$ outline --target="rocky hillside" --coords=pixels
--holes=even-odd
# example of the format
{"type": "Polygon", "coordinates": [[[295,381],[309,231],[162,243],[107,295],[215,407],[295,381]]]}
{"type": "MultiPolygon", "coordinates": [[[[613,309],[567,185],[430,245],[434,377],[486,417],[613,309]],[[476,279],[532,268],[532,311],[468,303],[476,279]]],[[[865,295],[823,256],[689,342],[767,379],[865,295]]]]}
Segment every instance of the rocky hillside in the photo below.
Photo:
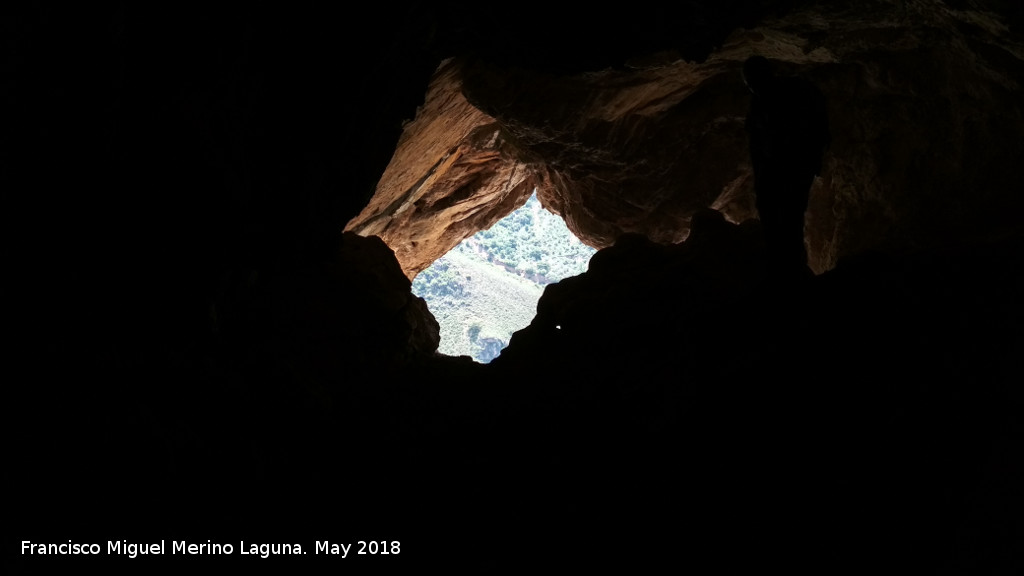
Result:
{"type": "Polygon", "coordinates": [[[441,326],[440,352],[452,356],[466,355],[485,363],[495,358],[506,345],[514,332],[527,326],[533,317],[544,286],[584,272],[595,250],[574,237],[561,219],[544,209],[534,194],[524,205],[491,227],[472,236],[418,275],[413,282],[413,292],[426,300],[429,308],[441,326]]]}

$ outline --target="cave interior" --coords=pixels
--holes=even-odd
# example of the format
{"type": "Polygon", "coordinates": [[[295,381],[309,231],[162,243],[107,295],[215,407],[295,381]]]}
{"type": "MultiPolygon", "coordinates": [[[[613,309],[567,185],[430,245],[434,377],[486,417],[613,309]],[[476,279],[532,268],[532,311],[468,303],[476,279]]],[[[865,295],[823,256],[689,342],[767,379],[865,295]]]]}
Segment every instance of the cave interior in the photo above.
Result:
{"type": "Polygon", "coordinates": [[[405,558],[492,567],[544,554],[580,566],[662,561],[734,572],[776,564],[797,573],[887,571],[1010,575],[1023,559],[1024,278],[1021,181],[1024,174],[1024,11],[1014,0],[689,0],[560,10],[524,5],[366,5],[361,12],[329,7],[232,5],[17,8],[8,20],[5,179],[13,270],[8,282],[14,368],[7,379],[16,505],[10,522],[36,539],[259,538],[274,542],[353,538],[402,539],[405,558]],[[456,244],[522,205],[536,187],[540,201],[597,251],[586,273],[546,287],[533,320],[490,365],[437,354],[438,326],[409,280],[456,244]],[[833,139],[811,193],[804,234],[814,278],[782,290],[765,270],[744,122],[749,99],[738,70],[755,53],[815,83],[827,98],[833,139]]]}

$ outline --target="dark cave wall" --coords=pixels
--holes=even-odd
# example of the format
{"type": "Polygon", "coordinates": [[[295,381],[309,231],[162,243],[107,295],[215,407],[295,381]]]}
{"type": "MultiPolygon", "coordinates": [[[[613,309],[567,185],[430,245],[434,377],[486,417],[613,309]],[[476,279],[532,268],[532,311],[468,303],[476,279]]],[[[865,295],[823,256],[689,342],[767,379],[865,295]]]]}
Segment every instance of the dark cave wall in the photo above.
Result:
{"type": "Polygon", "coordinates": [[[10,49],[6,113],[11,120],[8,158],[15,206],[30,252],[26,258],[43,277],[37,288],[52,292],[52,302],[79,299],[67,308],[80,316],[75,328],[104,329],[123,346],[125,334],[138,333],[176,344],[208,332],[216,303],[253,275],[264,278],[324,257],[334,248],[341,226],[365,204],[395,145],[404,118],[411,118],[438,59],[431,50],[430,17],[411,8],[376,7],[357,21],[348,11],[310,8],[268,9],[226,4],[199,8],[130,6],[108,9],[84,7],[69,10],[34,6],[10,7],[14,17],[6,20],[10,49]],[[41,253],[63,263],[55,268],[35,260],[41,253]],[[61,277],[76,286],[75,290],[55,289],[61,277]]]}
{"type": "MultiPolygon", "coordinates": [[[[441,57],[461,55],[486,65],[521,70],[520,87],[528,85],[532,66],[542,79],[623,66],[629,60],[667,49],[698,61],[725,45],[736,27],[752,27],[812,3],[730,2],[708,7],[690,1],[670,15],[638,4],[628,13],[594,10],[575,17],[539,19],[534,28],[485,8],[380,7],[358,19],[343,11],[296,8],[274,11],[228,5],[166,11],[137,6],[112,9],[11,7],[5,25],[9,44],[5,176],[12,185],[10,213],[19,215],[19,262],[34,271],[24,291],[45,294],[55,315],[72,314],[75,326],[122,326],[111,334],[142,331],[156,338],[192,337],[225,320],[234,295],[245,283],[321,259],[333,248],[339,228],[365,206],[394,149],[404,121],[412,119],[441,57]],[[509,41],[528,29],[543,37],[509,41]],[[50,267],[38,254],[50,255],[64,264],[50,267]],[[63,290],[68,281],[81,289],[63,290]]],[[[879,244],[911,248],[961,234],[974,237],[1012,233],[1021,200],[1010,192],[1018,178],[1010,169],[1021,154],[1020,59],[992,19],[956,18],[911,36],[898,28],[832,38],[808,19],[789,28],[840,58],[856,58],[883,44],[886,52],[868,63],[819,66],[808,71],[836,101],[835,143],[823,189],[812,198],[809,241],[823,271],[843,255],[879,244]],[[960,51],[944,60],[947,45],[960,51]],[[954,117],[952,125],[928,121],[954,117]]],[[[624,227],[601,223],[611,199],[585,198],[585,181],[576,194],[546,202],[583,233],[593,226],[596,244],[607,245],[622,231],[647,231],[660,240],[676,240],[691,211],[714,195],[703,192],[649,219],[636,213],[624,227]],[[574,215],[571,202],[594,204],[574,215]]],[[[567,189],[601,170],[567,159],[561,173],[538,172],[539,179],[567,189]]],[[[732,171],[721,181],[737,189],[722,205],[739,216],[750,212],[749,183],[732,171]]],[[[529,162],[544,156],[516,126],[531,126],[494,101],[529,162]]],[[[1017,29],[1020,9],[1004,2],[947,3],[960,10],[1002,10],[1010,33],[1017,29]]],[[[600,130],[591,130],[583,140],[602,145],[600,130]]],[[[656,139],[646,154],[672,148],[656,139]]],[[[679,172],[687,179],[706,174],[699,169],[679,172]]],[[[874,2],[870,8],[892,10],[891,3],[874,2]]],[[[918,12],[934,4],[911,4],[918,12]]],[[[821,3],[824,11],[841,4],[821,3]]]]}
{"type": "MultiPolygon", "coordinates": [[[[603,68],[636,53],[624,47],[709,51],[728,33],[728,9],[771,9],[768,2],[716,3],[704,19],[717,24],[701,34],[702,18],[661,19],[649,36],[645,17],[605,11],[558,43],[507,43],[523,26],[500,7],[462,14],[380,6],[358,21],[350,11],[235,8],[165,11],[139,6],[112,11],[26,8],[4,23],[10,48],[4,169],[14,265],[7,302],[14,311],[14,375],[6,384],[13,427],[15,493],[35,505],[10,521],[61,542],[68,530],[93,535],[99,522],[192,533],[200,525],[227,538],[273,523],[284,542],[313,525],[329,534],[340,525],[402,530],[432,544],[464,538],[460,559],[503,560],[524,533],[556,545],[575,535],[573,560],[607,562],[606,531],[628,526],[672,549],[687,542],[692,565],[752,548],[807,560],[804,536],[826,545],[811,560],[855,556],[867,565],[891,553],[911,561],[934,552],[938,569],[995,573],[1011,556],[1021,502],[1016,383],[1020,334],[1018,245],[905,262],[871,256],[821,278],[807,311],[788,324],[811,327],[802,337],[764,331],[763,315],[792,313],[778,301],[758,299],[756,230],[708,217],[707,237],[672,249],[636,239],[601,256],[594,293],[583,278],[552,290],[537,325],[517,339],[517,350],[493,368],[431,355],[430,324],[386,248],[375,239],[338,238],[341,225],[363,208],[442,56],[470,53],[514,66],[550,60],[549,73],[603,68]],[[782,377],[804,362],[807,346],[820,354],[800,380],[836,411],[817,413],[758,379],[765,366],[782,377]],[[734,520],[757,510],[789,515],[796,500],[810,530],[737,532],[734,520]],[[817,473],[823,451],[835,482],[813,492],[833,503],[825,512],[787,474],[817,473]],[[771,447],[822,423],[832,427],[784,456],[794,467],[781,467],[771,447]],[[586,337],[550,345],[551,318],[574,319],[586,337]],[[618,23],[632,26],[621,41],[590,49],[618,23]],[[897,360],[902,387],[888,388],[882,360],[897,360]],[[819,520],[836,520],[843,541],[828,542],[819,520]],[[436,529],[440,516],[467,528],[452,534],[436,529]],[[545,522],[552,510],[565,511],[565,522],[545,522]],[[955,544],[966,560],[945,564],[955,544]],[[690,522],[665,533],[665,518],[690,522]],[[773,477],[750,490],[748,478],[773,477]],[[663,355],[649,354],[647,335],[663,355]]],[[[440,545],[425,554],[450,562],[457,552],[440,545]]]]}
{"type": "Polygon", "coordinates": [[[366,203],[393,150],[404,120],[411,118],[440,59],[431,48],[431,14],[397,6],[366,7],[357,21],[351,10],[292,6],[270,10],[245,5],[66,7],[5,5],[4,191],[13,264],[8,300],[15,366],[5,406],[17,407],[11,444],[18,491],[41,502],[33,514],[17,518],[21,525],[48,532],[47,518],[60,518],[81,530],[88,519],[133,517],[123,525],[151,526],[157,516],[121,503],[161,497],[169,526],[188,511],[203,517],[210,507],[266,489],[272,501],[289,493],[296,461],[304,478],[315,478],[335,464],[313,462],[334,440],[374,426],[358,408],[376,393],[349,389],[325,392],[323,374],[339,382],[387,380],[380,369],[403,364],[410,354],[436,349],[436,324],[416,303],[385,246],[366,240],[344,243],[340,228],[366,203]],[[323,419],[339,405],[349,411],[341,431],[323,419]]]}
{"type": "Polygon", "coordinates": [[[823,180],[812,195],[807,232],[809,249],[820,258],[817,269],[829,269],[841,257],[872,249],[906,253],[955,242],[1016,236],[1020,228],[1012,216],[1022,209],[1020,196],[1010,192],[1019,178],[1013,159],[1022,153],[1020,140],[1008,135],[1024,128],[1021,83],[1024,73],[1017,42],[995,21],[962,13],[918,17],[915,27],[904,31],[877,29],[843,35],[830,47],[839,63],[855,63],[851,66],[825,66],[812,76],[835,101],[831,109],[833,142],[823,180]],[[874,41],[888,46],[884,52],[870,46],[874,41]]]}

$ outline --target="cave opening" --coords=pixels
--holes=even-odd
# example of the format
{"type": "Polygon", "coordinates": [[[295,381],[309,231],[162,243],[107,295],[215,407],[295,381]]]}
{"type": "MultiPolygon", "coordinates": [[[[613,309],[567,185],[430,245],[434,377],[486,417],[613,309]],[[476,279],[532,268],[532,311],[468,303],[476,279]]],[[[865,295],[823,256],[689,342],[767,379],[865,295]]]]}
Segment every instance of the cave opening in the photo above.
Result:
{"type": "Polygon", "coordinates": [[[440,326],[440,353],[451,356],[468,356],[478,362],[488,363],[499,355],[508,343],[513,333],[529,325],[535,315],[537,303],[547,285],[584,272],[595,250],[575,237],[562,219],[542,206],[534,190],[526,203],[491,226],[467,238],[416,276],[412,284],[413,293],[424,299],[440,326]]]}

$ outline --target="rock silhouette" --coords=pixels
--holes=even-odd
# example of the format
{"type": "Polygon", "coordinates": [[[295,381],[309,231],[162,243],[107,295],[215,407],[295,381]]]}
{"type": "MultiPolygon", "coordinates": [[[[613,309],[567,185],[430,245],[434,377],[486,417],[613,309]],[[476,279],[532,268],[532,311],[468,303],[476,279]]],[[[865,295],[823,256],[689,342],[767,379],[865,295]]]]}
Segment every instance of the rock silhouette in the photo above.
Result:
{"type": "Polygon", "coordinates": [[[824,96],[813,84],[803,78],[776,76],[768,59],[761,56],[752,56],[744,63],[743,72],[744,81],[752,94],[750,110],[746,120],[751,158],[755,179],[756,204],[764,233],[767,257],[772,272],[797,275],[807,268],[807,254],[804,243],[804,214],[807,210],[810,187],[822,168],[822,155],[830,140],[828,117],[824,96]]]}

